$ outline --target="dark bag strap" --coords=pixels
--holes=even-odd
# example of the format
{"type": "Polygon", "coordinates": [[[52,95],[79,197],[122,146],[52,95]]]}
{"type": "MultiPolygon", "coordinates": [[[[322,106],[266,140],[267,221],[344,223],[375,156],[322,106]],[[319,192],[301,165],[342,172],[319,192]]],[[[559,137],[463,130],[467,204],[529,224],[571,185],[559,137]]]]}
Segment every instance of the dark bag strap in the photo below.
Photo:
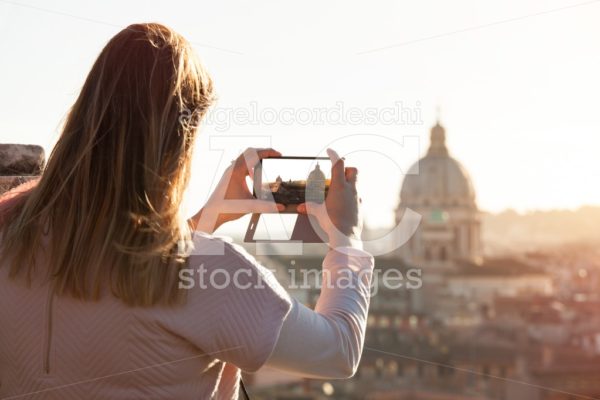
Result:
{"type": "Polygon", "coordinates": [[[240,378],[239,384],[240,388],[241,396],[239,397],[243,400],[250,400],[249,396],[246,389],[242,379],[240,378]]]}

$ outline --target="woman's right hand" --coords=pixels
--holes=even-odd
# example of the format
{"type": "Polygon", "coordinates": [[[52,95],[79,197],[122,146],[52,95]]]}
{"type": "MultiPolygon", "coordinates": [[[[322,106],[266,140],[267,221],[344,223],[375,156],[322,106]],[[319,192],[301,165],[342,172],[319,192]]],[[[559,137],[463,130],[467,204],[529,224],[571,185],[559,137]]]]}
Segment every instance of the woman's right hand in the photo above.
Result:
{"type": "Polygon", "coordinates": [[[248,148],[229,166],[205,205],[190,221],[195,229],[211,234],[224,223],[238,219],[249,213],[276,213],[284,210],[285,206],[268,200],[259,200],[254,197],[246,182],[247,177],[253,178],[254,172],[253,167],[259,163],[263,158],[281,157],[281,153],[271,148],[266,149],[248,148]],[[226,213],[224,200],[229,202],[231,209],[226,213]],[[217,217],[204,217],[204,213],[211,214],[217,217]]]}
{"type": "Polygon", "coordinates": [[[345,167],[344,162],[334,150],[328,148],[327,152],[332,162],[331,182],[325,202],[321,204],[312,202],[300,204],[296,210],[301,214],[307,214],[314,217],[329,238],[329,244],[331,248],[351,246],[360,246],[360,239],[362,231],[362,219],[360,208],[361,201],[357,193],[356,185],[358,170],[352,167],[345,167]]]}

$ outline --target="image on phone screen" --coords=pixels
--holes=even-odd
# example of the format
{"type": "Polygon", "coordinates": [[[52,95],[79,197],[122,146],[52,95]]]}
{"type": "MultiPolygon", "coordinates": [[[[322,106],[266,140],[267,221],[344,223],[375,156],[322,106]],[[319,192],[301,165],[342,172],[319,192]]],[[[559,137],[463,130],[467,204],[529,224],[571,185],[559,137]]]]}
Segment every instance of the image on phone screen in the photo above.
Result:
{"type": "Polygon", "coordinates": [[[273,199],[277,203],[288,205],[299,204],[309,201],[319,203],[325,201],[331,180],[331,161],[327,158],[292,157],[264,158],[255,171],[254,185],[256,198],[267,200],[273,199]]]}

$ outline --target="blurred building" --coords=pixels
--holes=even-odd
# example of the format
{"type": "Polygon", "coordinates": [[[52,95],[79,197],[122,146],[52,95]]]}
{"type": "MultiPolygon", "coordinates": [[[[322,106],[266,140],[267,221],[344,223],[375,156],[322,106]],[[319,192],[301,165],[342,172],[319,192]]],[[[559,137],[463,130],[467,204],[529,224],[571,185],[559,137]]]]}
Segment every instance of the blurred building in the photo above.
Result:
{"type": "Polygon", "coordinates": [[[426,154],[409,169],[402,184],[399,203],[396,212],[396,224],[400,223],[408,208],[422,216],[421,221],[414,235],[398,249],[396,256],[409,264],[422,269],[423,288],[411,293],[411,304],[415,313],[424,313],[447,322],[471,324],[479,322],[482,316],[481,310],[490,306],[495,295],[514,296],[524,293],[536,293],[548,295],[552,292],[552,278],[542,270],[534,268],[526,263],[509,257],[498,259],[484,259],[483,254],[483,243],[481,237],[481,215],[476,202],[476,192],[468,172],[461,163],[451,156],[446,144],[446,130],[438,121],[431,129],[430,138],[431,142],[426,154]]]}
{"type": "Polygon", "coordinates": [[[315,167],[309,174],[306,183],[306,188],[305,195],[306,201],[311,201],[321,203],[324,201],[326,190],[326,177],[324,173],[320,168],[319,162],[315,167]]]}
{"type": "Polygon", "coordinates": [[[476,202],[475,190],[467,171],[457,160],[450,155],[446,143],[446,135],[444,127],[438,122],[431,130],[431,143],[426,155],[415,163],[408,171],[401,188],[399,205],[396,211],[396,223],[400,222],[407,207],[421,215],[422,219],[419,228],[406,245],[400,247],[400,256],[410,262],[416,264],[426,264],[433,267],[446,267],[455,259],[477,261],[481,255],[481,236],[480,217],[476,202]]]}

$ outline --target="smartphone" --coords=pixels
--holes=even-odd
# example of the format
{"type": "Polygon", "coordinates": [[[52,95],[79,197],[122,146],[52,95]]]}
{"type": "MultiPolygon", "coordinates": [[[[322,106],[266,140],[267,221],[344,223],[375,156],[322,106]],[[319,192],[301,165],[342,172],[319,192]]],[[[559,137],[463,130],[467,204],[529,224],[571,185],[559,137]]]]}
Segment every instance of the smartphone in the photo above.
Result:
{"type": "Polygon", "coordinates": [[[254,169],[254,196],[259,199],[270,200],[287,206],[285,212],[296,212],[296,205],[309,201],[319,203],[325,202],[331,180],[331,160],[326,157],[289,157],[264,158],[254,169]]]}

